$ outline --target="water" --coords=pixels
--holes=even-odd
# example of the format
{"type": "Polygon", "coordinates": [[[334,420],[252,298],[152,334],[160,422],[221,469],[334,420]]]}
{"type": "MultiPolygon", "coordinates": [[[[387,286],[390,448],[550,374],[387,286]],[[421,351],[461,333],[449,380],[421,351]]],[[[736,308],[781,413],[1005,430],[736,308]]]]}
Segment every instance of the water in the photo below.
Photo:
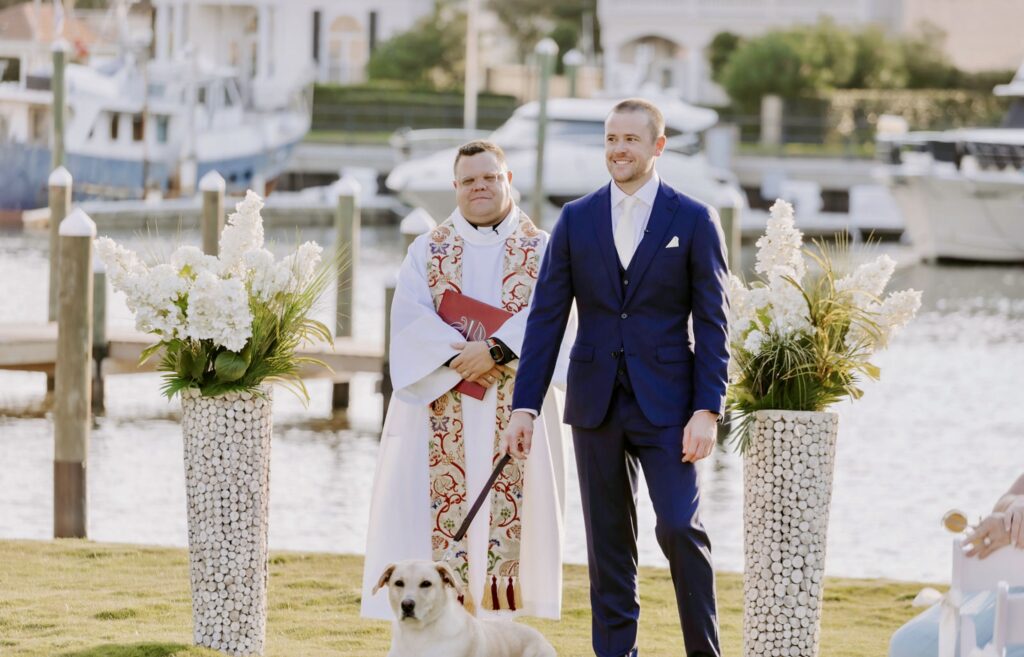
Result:
{"type": "MultiPolygon", "coordinates": [[[[938,524],[943,512],[954,506],[967,511],[972,520],[985,513],[1024,468],[1024,413],[1019,384],[1024,366],[1024,268],[917,266],[898,272],[893,286],[924,289],[924,306],[917,320],[877,357],[883,381],[866,384],[863,400],[839,405],[840,429],[826,572],[833,575],[948,582],[950,537],[938,524]]],[[[356,376],[347,422],[331,420],[329,382],[310,381],[312,400],[308,409],[283,390],[276,391],[270,515],[271,548],[356,553],[363,551],[381,410],[373,376],[356,376]]],[[[89,535],[93,540],[183,546],[187,541],[178,403],[160,398],[158,375],[111,376],[107,383],[107,413],[96,420],[89,449],[89,535]]],[[[0,372],[0,538],[48,539],[52,534],[52,417],[43,413],[45,383],[42,374],[0,372]]],[[[742,570],[742,466],[739,456],[722,447],[701,464],[704,520],[713,541],[717,569],[742,570]]],[[[46,237],[16,233],[0,235],[0,322],[46,320],[46,237]]],[[[364,230],[357,276],[355,336],[382,343],[384,286],[403,253],[395,228],[364,230]]],[[[570,460],[565,559],[585,563],[585,545],[574,469],[570,460]]],[[[640,558],[642,564],[666,566],[653,536],[654,516],[644,491],[640,491],[640,558]]],[[[176,237],[113,235],[136,245],[169,253],[176,237]]],[[[132,324],[122,298],[111,295],[110,324],[132,324]]],[[[301,237],[329,243],[328,231],[306,230],[301,237]]],[[[285,246],[295,242],[293,233],[267,235],[285,246]]],[[[185,233],[179,239],[197,244],[197,235],[185,233]]],[[[320,311],[325,320],[334,309],[320,311]]]]}

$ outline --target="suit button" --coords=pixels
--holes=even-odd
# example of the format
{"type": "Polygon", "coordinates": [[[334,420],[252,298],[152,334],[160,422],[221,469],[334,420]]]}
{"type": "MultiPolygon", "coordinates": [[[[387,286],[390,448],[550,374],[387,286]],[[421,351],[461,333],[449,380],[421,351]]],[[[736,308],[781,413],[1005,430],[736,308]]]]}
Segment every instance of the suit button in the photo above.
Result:
{"type": "Polygon", "coordinates": [[[627,319],[628,317],[628,313],[622,313],[620,316],[621,319],[627,319]]]}

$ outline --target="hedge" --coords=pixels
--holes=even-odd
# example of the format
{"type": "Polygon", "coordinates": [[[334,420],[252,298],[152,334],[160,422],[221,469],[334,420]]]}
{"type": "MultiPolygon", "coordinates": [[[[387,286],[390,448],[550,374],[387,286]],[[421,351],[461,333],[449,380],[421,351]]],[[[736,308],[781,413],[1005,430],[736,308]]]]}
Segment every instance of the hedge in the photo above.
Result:
{"type": "MultiPolygon", "coordinates": [[[[423,128],[461,128],[463,124],[463,96],[461,92],[451,91],[442,92],[381,84],[351,86],[331,85],[317,85],[314,91],[313,114],[313,130],[351,131],[352,132],[394,130],[402,127],[423,128]]],[[[519,102],[515,97],[482,92],[478,97],[478,126],[482,129],[494,129],[509,118],[519,102]]]]}

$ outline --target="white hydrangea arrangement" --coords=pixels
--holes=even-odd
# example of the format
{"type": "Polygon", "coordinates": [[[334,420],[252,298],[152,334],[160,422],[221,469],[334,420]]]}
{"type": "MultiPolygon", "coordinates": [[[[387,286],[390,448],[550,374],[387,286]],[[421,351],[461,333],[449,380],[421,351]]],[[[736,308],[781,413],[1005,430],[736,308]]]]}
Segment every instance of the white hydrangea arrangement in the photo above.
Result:
{"type": "Polygon", "coordinates": [[[321,262],[322,247],[307,241],[279,263],[264,246],[261,198],[250,190],[229,216],[220,239],[219,256],[207,255],[194,246],[181,246],[171,255],[169,264],[147,265],[138,255],[103,236],[96,241],[97,256],[104,262],[113,288],[126,294],[128,308],[135,314],[137,330],[156,335],[159,340],[143,352],[143,361],[163,349],[159,370],[165,372],[164,392],[169,398],[184,388],[197,388],[206,396],[241,390],[255,391],[262,381],[279,381],[308,401],[308,393],[298,374],[301,365],[322,362],[295,354],[301,344],[319,340],[333,342],[329,328],[310,317],[311,310],[331,280],[332,270],[321,262]]]}
{"type": "Polygon", "coordinates": [[[884,254],[843,276],[835,271],[835,255],[820,243],[815,253],[803,248],[803,234],[794,227],[793,207],[781,199],[772,206],[764,235],[758,239],[755,271],[760,279],[748,287],[734,275],[730,276],[730,366],[729,408],[740,421],[739,448],[745,449],[754,412],[765,409],[822,411],[842,398],[863,396],[858,384],[861,376],[878,379],[880,371],[868,360],[914,317],[921,304],[921,292],[909,289],[882,295],[895,269],[895,262],[884,254]],[[808,259],[813,263],[815,271],[808,272],[808,259]]]}

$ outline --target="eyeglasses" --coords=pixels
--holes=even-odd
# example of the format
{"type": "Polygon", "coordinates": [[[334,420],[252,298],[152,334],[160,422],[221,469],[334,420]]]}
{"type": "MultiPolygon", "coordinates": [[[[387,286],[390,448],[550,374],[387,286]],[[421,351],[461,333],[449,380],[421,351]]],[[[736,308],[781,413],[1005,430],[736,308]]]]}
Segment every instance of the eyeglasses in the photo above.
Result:
{"type": "Polygon", "coordinates": [[[492,172],[483,174],[475,177],[469,176],[459,179],[456,183],[462,188],[470,188],[475,186],[481,181],[486,187],[494,187],[500,180],[504,179],[506,174],[503,172],[492,172]]]}

